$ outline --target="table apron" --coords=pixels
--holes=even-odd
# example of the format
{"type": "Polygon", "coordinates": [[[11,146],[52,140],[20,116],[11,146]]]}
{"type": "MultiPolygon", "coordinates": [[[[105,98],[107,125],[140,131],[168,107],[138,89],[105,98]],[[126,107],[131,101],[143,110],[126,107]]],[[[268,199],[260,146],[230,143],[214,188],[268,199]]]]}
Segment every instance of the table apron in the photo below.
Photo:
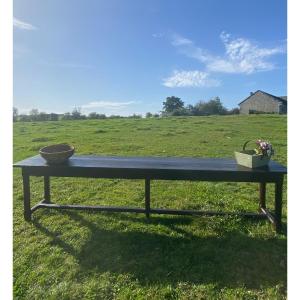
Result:
{"type": "Polygon", "coordinates": [[[283,174],[269,173],[271,174],[261,173],[250,173],[235,171],[237,172],[217,171],[204,171],[202,172],[190,170],[135,170],[129,169],[125,170],[115,169],[85,169],[75,168],[71,170],[55,168],[25,168],[21,171],[29,176],[40,176],[63,177],[99,178],[114,179],[139,179],[162,180],[184,180],[195,181],[240,182],[258,182],[273,183],[277,182],[283,178],[283,174]]]}

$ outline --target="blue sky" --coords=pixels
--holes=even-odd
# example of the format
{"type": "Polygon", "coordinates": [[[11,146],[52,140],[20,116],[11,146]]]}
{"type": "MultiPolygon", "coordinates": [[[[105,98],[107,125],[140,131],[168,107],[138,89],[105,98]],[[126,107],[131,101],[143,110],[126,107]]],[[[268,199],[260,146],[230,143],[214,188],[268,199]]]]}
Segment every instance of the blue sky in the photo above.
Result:
{"type": "Polygon", "coordinates": [[[238,0],[158,1],[154,0],[148,1],[128,0],[64,1],[14,0],[14,105],[22,112],[26,112],[35,107],[41,111],[63,113],[80,106],[83,113],[95,111],[101,113],[126,115],[134,113],[159,112],[166,97],[174,95],[180,97],[187,104],[194,104],[200,100],[207,100],[218,95],[227,108],[236,107],[239,102],[248,96],[250,92],[260,89],[279,96],[287,94],[286,58],[287,27],[286,22],[286,1],[280,0],[238,0]]]}

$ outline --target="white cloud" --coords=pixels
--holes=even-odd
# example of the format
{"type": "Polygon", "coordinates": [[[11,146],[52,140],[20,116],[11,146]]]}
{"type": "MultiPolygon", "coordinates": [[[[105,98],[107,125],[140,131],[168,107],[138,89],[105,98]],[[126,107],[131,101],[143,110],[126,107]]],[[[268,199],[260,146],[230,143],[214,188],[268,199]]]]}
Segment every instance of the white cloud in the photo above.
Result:
{"type": "Polygon", "coordinates": [[[17,29],[28,30],[36,30],[37,28],[31,24],[25,22],[18,19],[14,17],[13,19],[13,23],[14,27],[19,28],[17,29]]]}
{"type": "Polygon", "coordinates": [[[162,33],[153,33],[152,36],[154,38],[161,38],[165,35],[162,33]]]}
{"type": "Polygon", "coordinates": [[[221,56],[217,56],[210,53],[206,50],[196,46],[192,41],[183,37],[176,35],[173,36],[172,40],[172,44],[179,49],[179,51],[187,56],[194,58],[204,64],[207,72],[230,73],[239,73],[250,74],[255,72],[271,70],[275,68],[275,64],[267,60],[273,55],[285,53],[286,51],[285,47],[281,46],[270,48],[261,48],[256,44],[245,38],[232,38],[230,34],[222,31],[220,38],[224,45],[225,49],[225,53],[221,56]]]}
{"type": "Polygon", "coordinates": [[[177,34],[173,34],[172,39],[172,45],[177,46],[189,45],[193,45],[193,42],[192,41],[177,34]]]}
{"type": "Polygon", "coordinates": [[[137,101],[118,102],[114,101],[94,101],[80,106],[84,109],[98,108],[102,108],[117,109],[123,108],[130,105],[138,103],[137,101]]]}
{"type": "Polygon", "coordinates": [[[179,71],[175,70],[171,76],[163,80],[163,85],[167,87],[173,88],[174,87],[206,87],[219,86],[220,82],[217,80],[209,78],[209,74],[205,72],[197,71],[199,70],[187,71],[179,71]]]}

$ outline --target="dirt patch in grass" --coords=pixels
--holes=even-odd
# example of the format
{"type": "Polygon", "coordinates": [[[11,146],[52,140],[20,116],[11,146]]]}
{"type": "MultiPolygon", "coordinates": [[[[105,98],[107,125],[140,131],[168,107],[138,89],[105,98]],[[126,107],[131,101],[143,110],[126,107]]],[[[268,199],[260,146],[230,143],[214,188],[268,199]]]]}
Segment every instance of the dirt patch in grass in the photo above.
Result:
{"type": "Polygon", "coordinates": [[[97,134],[101,133],[105,133],[108,131],[101,129],[97,130],[93,133],[97,134]]]}

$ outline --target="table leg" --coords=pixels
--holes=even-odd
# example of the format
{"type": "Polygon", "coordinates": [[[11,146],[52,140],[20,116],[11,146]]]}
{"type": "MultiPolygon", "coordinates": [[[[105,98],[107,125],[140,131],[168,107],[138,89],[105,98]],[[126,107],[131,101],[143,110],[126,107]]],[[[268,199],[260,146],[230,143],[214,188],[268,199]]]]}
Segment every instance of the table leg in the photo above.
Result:
{"type": "Polygon", "coordinates": [[[150,216],[150,179],[145,179],[145,203],[146,217],[149,218],[150,216]]]}
{"type": "Polygon", "coordinates": [[[266,208],[266,183],[262,182],[259,185],[259,208],[266,208]]]}
{"type": "Polygon", "coordinates": [[[279,233],[281,229],[282,224],[281,220],[282,216],[282,192],[283,182],[283,178],[280,179],[280,180],[275,183],[275,228],[277,233],[279,233]]]}
{"type": "Polygon", "coordinates": [[[50,199],[50,177],[48,176],[44,176],[44,201],[45,203],[49,203],[51,202],[50,199]]]}
{"type": "Polygon", "coordinates": [[[22,173],[23,181],[23,187],[24,205],[24,219],[27,221],[31,221],[31,215],[30,198],[30,178],[28,174],[23,171],[22,173]]]}

